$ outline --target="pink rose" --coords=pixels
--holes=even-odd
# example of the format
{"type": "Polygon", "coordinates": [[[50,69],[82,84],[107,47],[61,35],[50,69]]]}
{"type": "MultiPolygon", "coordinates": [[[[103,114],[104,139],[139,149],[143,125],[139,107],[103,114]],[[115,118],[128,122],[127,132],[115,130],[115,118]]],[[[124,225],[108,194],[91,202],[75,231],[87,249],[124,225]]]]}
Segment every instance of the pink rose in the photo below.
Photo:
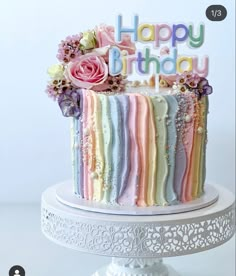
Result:
{"type": "Polygon", "coordinates": [[[131,40],[130,36],[127,34],[122,36],[122,41],[118,43],[118,42],[115,41],[115,30],[113,26],[108,26],[103,24],[101,25],[96,27],[95,31],[98,44],[99,48],[104,47],[109,45],[112,46],[117,46],[122,52],[122,50],[126,50],[130,55],[135,53],[136,47],[135,49],[135,45],[131,40]]]}
{"type": "Polygon", "coordinates": [[[122,36],[122,40],[121,42],[116,44],[116,46],[120,48],[121,52],[122,50],[126,50],[127,51],[129,55],[135,54],[136,47],[135,46],[135,45],[131,40],[130,36],[127,34],[126,34],[122,36]]]}
{"type": "Polygon", "coordinates": [[[114,32],[114,28],[113,26],[109,26],[102,24],[101,25],[96,27],[95,29],[97,42],[99,47],[104,47],[108,45],[112,45],[111,46],[115,45],[114,32]]]}
{"type": "Polygon", "coordinates": [[[103,58],[95,53],[89,53],[78,57],[74,62],[70,62],[66,70],[66,75],[68,79],[72,82],[72,84],[79,88],[83,88],[88,89],[97,85],[104,83],[108,76],[108,67],[103,58]]]}

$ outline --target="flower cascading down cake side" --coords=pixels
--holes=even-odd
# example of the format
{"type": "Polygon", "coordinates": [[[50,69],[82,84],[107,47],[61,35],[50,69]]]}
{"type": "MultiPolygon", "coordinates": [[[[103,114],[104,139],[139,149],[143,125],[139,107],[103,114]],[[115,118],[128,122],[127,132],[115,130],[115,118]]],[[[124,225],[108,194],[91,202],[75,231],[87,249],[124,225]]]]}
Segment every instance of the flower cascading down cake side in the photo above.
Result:
{"type": "MultiPolygon", "coordinates": [[[[124,71],[114,74],[110,71],[111,56],[111,48],[119,49],[123,66],[129,56],[134,57],[131,61],[138,61],[141,57],[135,58],[136,48],[130,34],[124,34],[118,43],[115,39],[115,28],[103,24],[93,29],[67,38],[60,43],[57,57],[61,63],[49,68],[48,72],[51,78],[46,91],[48,95],[58,102],[63,115],[67,117],[72,117],[72,124],[71,128],[73,179],[74,193],[82,199],[99,202],[106,204],[129,206],[162,206],[182,204],[200,197],[204,192],[204,185],[206,174],[206,158],[208,95],[212,93],[212,88],[205,77],[192,70],[183,70],[174,74],[162,74],[154,75],[145,80],[129,81],[124,71]]],[[[162,47],[159,55],[159,59],[170,58],[170,48],[162,47]]],[[[149,63],[158,66],[156,59],[149,57],[149,63]]],[[[137,66],[142,66],[142,62],[138,62],[137,66]]]]}

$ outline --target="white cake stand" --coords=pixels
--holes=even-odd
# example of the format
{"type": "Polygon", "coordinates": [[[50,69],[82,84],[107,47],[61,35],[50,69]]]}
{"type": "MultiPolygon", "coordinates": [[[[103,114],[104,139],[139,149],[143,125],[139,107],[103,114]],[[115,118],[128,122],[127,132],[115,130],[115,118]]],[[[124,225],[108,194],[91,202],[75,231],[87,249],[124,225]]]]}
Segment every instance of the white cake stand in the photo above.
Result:
{"type": "Polygon", "coordinates": [[[215,186],[219,193],[219,197],[218,201],[207,207],[192,211],[177,214],[159,215],[151,215],[147,216],[137,215],[127,216],[129,215],[105,214],[83,210],[71,207],[61,203],[57,198],[57,192],[64,183],[47,189],[42,196],[41,222],[42,230],[45,236],[54,242],[66,247],[88,253],[112,257],[111,263],[107,266],[96,271],[92,276],[175,276],[179,275],[170,267],[163,264],[162,258],[167,257],[185,255],[195,253],[214,248],[226,242],[233,236],[235,231],[234,198],[233,194],[219,186],[215,186]]]}

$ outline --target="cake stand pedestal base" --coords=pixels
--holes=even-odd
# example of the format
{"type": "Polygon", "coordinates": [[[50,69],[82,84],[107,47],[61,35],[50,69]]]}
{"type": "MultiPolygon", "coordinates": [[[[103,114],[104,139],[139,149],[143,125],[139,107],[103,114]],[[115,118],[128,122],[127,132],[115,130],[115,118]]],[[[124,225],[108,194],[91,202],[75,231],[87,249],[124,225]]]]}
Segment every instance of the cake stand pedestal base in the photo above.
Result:
{"type": "Polygon", "coordinates": [[[49,188],[43,193],[42,198],[41,223],[42,231],[47,238],[56,243],[62,246],[83,252],[99,255],[113,257],[112,262],[91,275],[96,276],[179,276],[174,270],[162,263],[162,258],[187,255],[211,249],[221,245],[229,240],[235,234],[235,200],[234,195],[222,187],[216,185],[215,188],[218,192],[219,198],[216,202],[206,207],[192,211],[175,214],[149,215],[133,215],[111,214],[100,213],[92,211],[75,208],[61,203],[58,199],[58,191],[64,184],[62,183],[49,188]]]}
{"type": "Polygon", "coordinates": [[[102,268],[95,272],[92,276],[181,276],[176,272],[175,272],[173,268],[164,264],[162,259],[154,258],[112,258],[112,262],[107,266],[102,268]]]}

